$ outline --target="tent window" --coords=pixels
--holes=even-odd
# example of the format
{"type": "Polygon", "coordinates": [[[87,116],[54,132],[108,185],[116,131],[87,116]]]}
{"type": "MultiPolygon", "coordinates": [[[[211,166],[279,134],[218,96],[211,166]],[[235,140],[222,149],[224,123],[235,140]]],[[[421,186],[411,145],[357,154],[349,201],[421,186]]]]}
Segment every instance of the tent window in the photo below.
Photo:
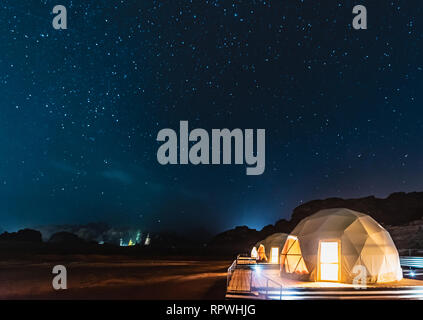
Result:
{"type": "Polygon", "coordinates": [[[302,256],[299,240],[293,236],[288,236],[288,237],[282,250],[281,257],[281,263],[282,267],[286,273],[307,274],[309,273],[302,256]]]}

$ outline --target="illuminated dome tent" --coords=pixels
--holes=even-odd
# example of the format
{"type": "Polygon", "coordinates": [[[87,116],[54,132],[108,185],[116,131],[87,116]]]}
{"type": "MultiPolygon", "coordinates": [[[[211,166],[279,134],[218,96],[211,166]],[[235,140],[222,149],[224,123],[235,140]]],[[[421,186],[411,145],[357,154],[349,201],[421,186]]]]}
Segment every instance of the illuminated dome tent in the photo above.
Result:
{"type": "Polygon", "coordinates": [[[274,233],[263,240],[258,242],[253,248],[251,254],[252,257],[258,260],[265,260],[271,263],[275,263],[275,264],[279,263],[279,258],[283,247],[288,235],[284,233],[274,233]],[[259,253],[260,251],[264,251],[260,257],[259,253]]]}
{"type": "Polygon", "coordinates": [[[275,233],[271,235],[270,235],[261,242],[265,249],[266,256],[268,257],[270,263],[279,263],[279,260],[280,254],[287,238],[288,234],[282,233],[275,233]]]}
{"type": "Polygon", "coordinates": [[[398,252],[388,232],[370,216],[351,210],[342,208],[322,210],[304,219],[299,223],[288,237],[282,250],[281,257],[281,268],[282,274],[290,274],[296,278],[314,281],[330,281],[352,283],[354,278],[360,273],[359,267],[354,267],[360,265],[364,267],[367,273],[367,283],[381,283],[402,280],[402,274],[398,252]]]}

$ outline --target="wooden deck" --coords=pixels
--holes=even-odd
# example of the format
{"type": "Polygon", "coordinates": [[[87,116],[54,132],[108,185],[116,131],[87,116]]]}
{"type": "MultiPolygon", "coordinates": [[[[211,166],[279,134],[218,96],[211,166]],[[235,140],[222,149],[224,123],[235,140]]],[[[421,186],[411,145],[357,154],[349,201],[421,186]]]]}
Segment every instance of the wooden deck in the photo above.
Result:
{"type": "Polygon", "coordinates": [[[403,278],[403,280],[391,283],[369,285],[358,290],[354,285],[349,284],[326,282],[316,282],[300,281],[289,279],[280,276],[280,270],[273,265],[265,264],[251,265],[235,265],[228,275],[228,282],[226,298],[231,299],[278,299],[285,300],[298,299],[302,300],[307,299],[423,299],[423,281],[419,280],[403,278]]]}
{"type": "Polygon", "coordinates": [[[250,292],[251,290],[251,281],[253,271],[249,269],[236,269],[234,271],[228,286],[227,291],[240,292],[250,292]]]}
{"type": "Polygon", "coordinates": [[[227,288],[227,292],[237,292],[244,293],[248,292],[257,293],[254,291],[258,291],[264,288],[271,288],[276,289],[280,288],[283,284],[281,279],[279,276],[279,270],[275,270],[273,266],[267,265],[269,266],[259,266],[261,271],[257,271],[257,269],[253,267],[253,268],[244,267],[240,268],[236,268],[233,272],[227,288]]]}

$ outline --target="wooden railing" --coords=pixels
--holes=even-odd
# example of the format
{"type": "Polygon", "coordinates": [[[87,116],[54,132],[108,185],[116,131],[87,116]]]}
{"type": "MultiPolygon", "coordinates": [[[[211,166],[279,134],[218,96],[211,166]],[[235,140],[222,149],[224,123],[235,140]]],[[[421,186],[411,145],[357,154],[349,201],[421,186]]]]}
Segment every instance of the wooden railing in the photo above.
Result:
{"type": "MultiPolygon", "coordinates": [[[[257,274],[256,272],[252,271],[251,276],[251,285],[250,287],[252,291],[253,289],[253,280],[252,282],[253,277],[259,277],[265,281],[266,286],[264,287],[254,288],[258,293],[264,295],[265,300],[279,298],[279,300],[283,300],[282,299],[283,286],[279,283],[272,279],[262,274],[257,274]],[[269,284],[273,284],[276,286],[269,286],[269,284]]],[[[255,282],[259,284],[259,281],[255,282]]]]}
{"type": "Polygon", "coordinates": [[[237,260],[238,259],[234,260],[230,267],[228,268],[227,273],[227,284],[226,286],[228,289],[230,281],[232,278],[233,273],[236,268],[237,264],[237,260]]]}
{"type": "Polygon", "coordinates": [[[409,256],[401,256],[400,259],[400,265],[404,267],[421,268],[423,269],[423,257],[409,256]]]}

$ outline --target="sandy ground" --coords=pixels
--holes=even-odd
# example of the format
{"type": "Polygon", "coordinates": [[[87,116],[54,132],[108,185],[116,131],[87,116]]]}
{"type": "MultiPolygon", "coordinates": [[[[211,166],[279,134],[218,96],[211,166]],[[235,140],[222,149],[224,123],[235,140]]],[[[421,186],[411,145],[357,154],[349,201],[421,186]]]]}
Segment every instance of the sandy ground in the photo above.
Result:
{"type": "Polygon", "coordinates": [[[37,257],[29,261],[9,260],[0,261],[0,299],[224,299],[226,287],[226,272],[231,261],[171,260],[163,260],[129,259],[125,257],[118,257],[92,256],[71,256],[61,257],[49,256],[37,257]],[[52,286],[52,268],[59,263],[67,267],[68,290],[55,291],[52,286]]]}

